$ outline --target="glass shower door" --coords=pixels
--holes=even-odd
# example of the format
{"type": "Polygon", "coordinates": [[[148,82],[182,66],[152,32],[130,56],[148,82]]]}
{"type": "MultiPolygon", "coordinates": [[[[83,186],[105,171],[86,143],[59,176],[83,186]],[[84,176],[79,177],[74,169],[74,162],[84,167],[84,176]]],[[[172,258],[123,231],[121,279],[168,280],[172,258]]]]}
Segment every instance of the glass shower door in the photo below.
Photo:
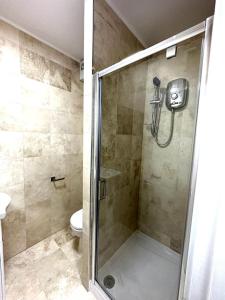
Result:
{"type": "Polygon", "coordinates": [[[148,58],[101,78],[101,111],[99,187],[97,209],[96,280],[111,298],[121,300],[151,299],[156,300],[166,299],[171,300],[177,300],[180,275],[180,271],[187,211],[193,151],[198,103],[198,90],[202,36],[177,44],[177,52],[175,57],[167,60],[165,51],[155,54],[148,58]]]}

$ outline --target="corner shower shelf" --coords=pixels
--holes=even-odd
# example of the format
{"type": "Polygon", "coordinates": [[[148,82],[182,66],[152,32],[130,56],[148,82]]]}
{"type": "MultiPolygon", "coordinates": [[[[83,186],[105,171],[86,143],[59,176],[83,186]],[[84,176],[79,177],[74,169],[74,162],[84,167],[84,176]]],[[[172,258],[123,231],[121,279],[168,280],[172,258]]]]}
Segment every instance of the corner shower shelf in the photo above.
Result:
{"type": "Polygon", "coordinates": [[[108,179],[121,175],[121,172],[117,170],[113,169],[103,168],[101,168],[100,174],[101,178],[108,179]]]}

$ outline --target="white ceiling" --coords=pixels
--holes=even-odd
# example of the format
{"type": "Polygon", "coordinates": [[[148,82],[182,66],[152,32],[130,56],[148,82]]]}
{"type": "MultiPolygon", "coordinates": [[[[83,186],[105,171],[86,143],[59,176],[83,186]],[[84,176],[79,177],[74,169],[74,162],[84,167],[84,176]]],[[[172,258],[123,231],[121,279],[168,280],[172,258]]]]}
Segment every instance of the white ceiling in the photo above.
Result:
{"type": "Polygon", "coordinates": [[[137,0],[106,0],[107,2],[121,18],[128,27],[145,46],[147,47],[165,39],[186,29],[199,23],[211,15],[213,15],[215,0],[137,0]]]}
{"type": "MultiPolygon", "coordinates": [[[[5,20],[71,57],[79,61],[83,56],[83,28],[84,0],[0,0],[0,18],[5,20]]],[[[145,46],[149,46],[198,23],[213,14],[214,0],[117,0],[106,0],[109,4],[123,20],[130,29],[145,46]]]]}
{"type": "Polygon", "coordinates": [[[0,0],[0,18],[7,20],[12,24],[27,32],[71,57],[79,61],[83,56],[83,23],[84,7],[83,0],[0,0]]]}

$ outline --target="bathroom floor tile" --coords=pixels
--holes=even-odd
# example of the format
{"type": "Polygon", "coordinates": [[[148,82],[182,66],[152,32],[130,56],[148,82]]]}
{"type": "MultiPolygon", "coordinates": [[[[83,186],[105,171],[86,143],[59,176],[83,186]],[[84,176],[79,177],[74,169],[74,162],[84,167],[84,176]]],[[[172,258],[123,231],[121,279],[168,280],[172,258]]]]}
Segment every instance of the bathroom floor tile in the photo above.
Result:
{"type": "Polygon", "coordinates": [[[6,300],[70,300],[74,299],[85,300],[93,300],[95,299],[92,294],[88,293],[84,288],[81,283],[79,272],[80,268],[81,255],[77,242],[70,234],[69,228],[56,233],[44,240],[38,243],[5,262],[5,280],[6,300]]]}

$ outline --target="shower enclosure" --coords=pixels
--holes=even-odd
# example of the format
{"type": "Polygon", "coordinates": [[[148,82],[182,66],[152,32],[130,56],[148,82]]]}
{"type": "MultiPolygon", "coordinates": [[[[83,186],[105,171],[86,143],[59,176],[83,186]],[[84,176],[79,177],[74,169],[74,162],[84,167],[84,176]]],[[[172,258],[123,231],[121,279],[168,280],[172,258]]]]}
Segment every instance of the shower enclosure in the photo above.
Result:
{"type": "Polygon", "coordinates": [[[92,287],[100,292],[103,298],[123,300],[148,299],[159,300],[164,299],[175,300],[182,296],[184,282],[193,200],[193,193],[195,181],[197,141],[196,137],[198,108],[206,76],[206,69],[212,18],[158,44],[135,54],[110,67],[99,72],[94,75],[95,90],[93,158],[92,197],[93,234],[92,239],[92,287]],[[177,50],[173,57],[168,58],[167,49],[175,45],[177,50]]]}

